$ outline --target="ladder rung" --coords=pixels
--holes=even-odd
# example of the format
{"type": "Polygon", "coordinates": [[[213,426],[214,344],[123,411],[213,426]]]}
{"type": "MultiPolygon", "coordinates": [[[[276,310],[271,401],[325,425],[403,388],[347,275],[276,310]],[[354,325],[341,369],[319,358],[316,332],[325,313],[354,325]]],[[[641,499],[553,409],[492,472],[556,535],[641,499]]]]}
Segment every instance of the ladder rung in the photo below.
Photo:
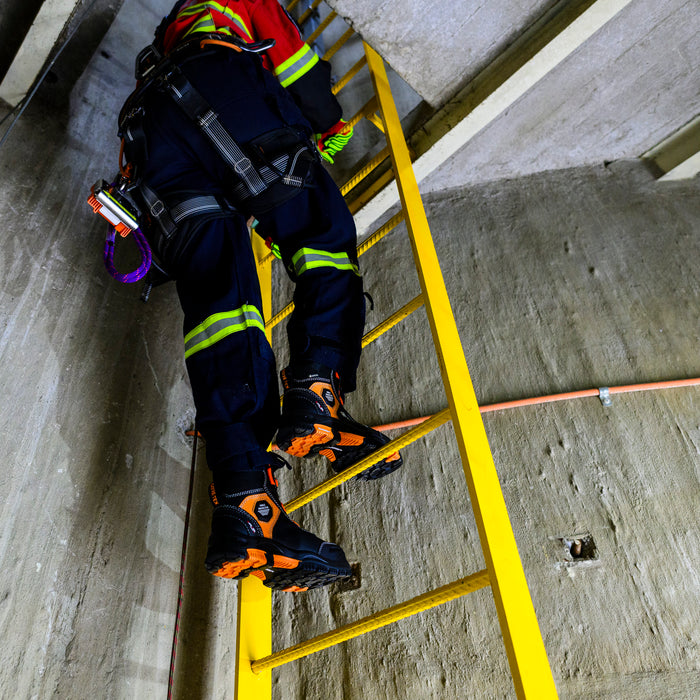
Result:
{"type": "Polygon", "coordinates": [[[403,210],[395,215],[358,246],[357,251],[359,256],[366,252],[371,247],[377,243],[400,223],[404,220],[405,216],[403,210]]]}
{"type": "Polygon", "coordinates": [[[488,572],[483,570],[375,614],[284,650],[252,662],[251,667],[254,673],[263,672],[335,645],[445,603],[490,585],[488,572]]]}
{"type": "Polygon", "coordinates": [[[362,347],[365,347],[402,321],[408,316],[423,305],[423,299],[422,294],[420,294],[403,307],[389,317],[364,336],[362,340],[362,347]]]}
{"type": "Polygon", "coordinates": [[[385,133],[383,121],[379,115],[373,112],[366,116],[367,120],[369,121],[383,133],[385,133]]]}
{"type": "Polygon", "coordinates": [[[390,154],[388,147],[385,147],[375,156],[359,171],[340,188],[340,193],[344,196],[353,189],[382,163],[389,158],[390,154]]]}
{"type": "Polygon", "coordinates": [[[300,0],[292,0],[286,7],[286,11],[290,13],[292,12],[295,7],[299,4],[300,0]]]}
{"type": "Polygon", "coordinates": [[[363,55],[363,57],[357,61],[354,65],[336,84],[332,86],[332,94],[337,95],[367,63],[366,55],[363,55]]]}
{"type": "Polygon", "coordinates": [[[416,441],[433,430],[448,422],[451,418],[451,412],[448,407],[419,425],[407,431],[398,438],[391,441],[344,471],[326,480],[285,504],[285,510],[290,513],[335,488],[341,484],[401,449],[416,441]]]}
{"type": "Polygon", "coordinates": [[[376,181],[354,200],[348,204],[349,211],[354,215],[383,188],[394,179],[394,174],[393,169],[389,169],[379,177],[376,181]]]}
{"type": "Polygon", "coordinates": [[[260,262],[260,265],[264,265],[273,263],[276,256],[271,252],[264,257],[260,262]]]}
{"type": "MultiPolygon", "coordinates": [[[[423,305],[422,295],[419,295],[411,301],[373,329],[362,338],[362,349],[399,323],[418,308],[423,305]]],[[[293,307],[292,303],[282,311],[284,311],[288,308],[290,312],[293,307]]],[[[283,402],[283,394],[280,398],[280,406],[283,402]]],[[[275,319],[270,320],[270,325],[275,319]]],[[[424,418],[421,423],[426,419],[424,418]]]]}
{"type": "Polygon", "coordinates": [[[350,26],[344,33],[322,57],[323,60],[330,61],[330,60],[340,48],[342,48],[347,42],[354,34],[354,29],[350,26]]]}
{"type": "Polygon", "coordinates": [[[373,96],[348,122],[349,126],[353,127],[369,114],[376,112],[378,108],[378,104],[376,96],[373,96]]]}
{"type": "Polygon", "coordinates": [[[294,308],[294,303],[290,302],[279,312],[272,317],[265,325],[266,330],[272,329],[278,324],[285,318],[291,314],[294,308]]]}
{"type": "Polygon", "coordinates": [[[297,21],[297,24],[301,27],[312,14],[316,10],[323,0],[314,0],[310,7],[303,13],[297,21]]]}
{"type": "Polygon", "coordinates": [[[308,44],[312,44],[317,39],[333,20],[337,17],[337,13],[335,11],[331,11],[328,15],[319,25],[314,32],[310,35],[306,41],[308,44]]]}

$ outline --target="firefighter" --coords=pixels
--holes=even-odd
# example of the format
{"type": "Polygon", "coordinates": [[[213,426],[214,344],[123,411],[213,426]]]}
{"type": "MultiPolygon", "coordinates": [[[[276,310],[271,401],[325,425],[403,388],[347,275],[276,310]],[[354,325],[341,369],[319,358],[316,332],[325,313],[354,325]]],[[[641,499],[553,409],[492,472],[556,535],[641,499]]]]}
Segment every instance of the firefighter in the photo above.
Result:
{"type": "MultiPolygon", "coordinates": [[[[338,472],[389,441],[385,436],[355,421],[344,408],[344,395],[354,389],[364,323],[364,291],[357,258],[355,225],[341,194],[318,157],[330,162],[353,135],[330,88],[330,68],[302,39],[297,26],[276,0],[179,1],[157,30],[154,43],[137,58],[139,86],[123,108],[120,123],[127,159],[135,165],[137,193],[152,222],[146,234],[160,261],[174,279],[184,315],[185,359],[197,412],[197,427],[206,440],[207,460],[212,472],[212,529],[205,563],[209,573],[229,579],[255,575],[273,589],[297,591],[323,585],[351,574],[343,549],[300,528],[286,515],[278,496],[275,472],[287,463],[268,448],[276,434],[279,448],[299,458],[322,454],[338,472]],[[265,336],[260,292],[246,220],[256,217],[256,232],[274,243],[295,286],[295,309],[287,326],[290,364],[281,372],[284,394],[281,416],[275,359],[265,336]]],[[[402,465],[398,452],[359,476],[375,480],[402,465]]]]}

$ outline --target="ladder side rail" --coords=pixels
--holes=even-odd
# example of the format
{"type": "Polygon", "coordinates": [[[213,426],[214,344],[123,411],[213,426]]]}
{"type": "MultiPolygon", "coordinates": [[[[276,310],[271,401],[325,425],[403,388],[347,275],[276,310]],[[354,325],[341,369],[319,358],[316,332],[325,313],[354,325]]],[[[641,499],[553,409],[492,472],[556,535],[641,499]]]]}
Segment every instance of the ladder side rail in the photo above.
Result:
{"type": "MultiPolygon", "coordinates": [[[[238,594],[238,611],[236,621],[236,639],[235,700],[271,700],[272,692],[272,682],[271,669],[253,672],[251,664],[253,660],[270,654],[272,642],[272,591],[264,586],[258,578],[250,576],[239,581],[238,594]]],[[[251,241],[261,290],[263,318],[268,318],[271,311],[271,261],[267,255],[268,251],[261,237],[253,233],[251,241]]],[[[267,340],[271,341],[271,329],[266,329],[267,340]]]]}
{"type": "Polygon", "coordinates": [[[371,47],[365,44],[368,63],[391,151],[397,185],[406,217],[407,226],[452,417],[489,575],[517,697],[540,700],[557,697],[550,668],[490,449],[453,314],[398,115],[391,93],[383,60],[371,47]]]}

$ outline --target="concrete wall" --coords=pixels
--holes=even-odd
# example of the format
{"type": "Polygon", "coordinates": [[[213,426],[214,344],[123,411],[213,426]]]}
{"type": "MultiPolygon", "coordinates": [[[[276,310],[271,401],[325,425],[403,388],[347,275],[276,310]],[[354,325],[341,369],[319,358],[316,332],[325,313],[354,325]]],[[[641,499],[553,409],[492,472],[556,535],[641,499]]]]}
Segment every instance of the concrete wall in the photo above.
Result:
{"type": "MultiPolygon", "coordinates": [[[[616,396],[608,409],[595,398],[486,415],[485,422],[560,698],[696,698],[700,690],[700,615],[697,611],[700,559],[692,543],[700,493],[700,408],[697,388],[616,396]],[[573,560],[563,541],[591,537],[597,551],[592,559],[573,560]]],[[[594,387],[699,376],[698,183],[671,186],[656,184],[640,165],[624,163],[614,167],[562,171],[445,192],[427,199],[429,216],[480,404],[594,387]]],[[[351,592],[318,591],[302,599],[275,598],[280,617],[292,621],[288,631],[280,621],[280,646],[292,644],[478,570],[483,562],[451,428],[446,427],[404,451],[405,468],[377,484],[351,483],[302,513],[302,522],[338,537],[352,560],[362,562],[362,588],[351,592]]],[[[490,592],[482,592],[280,669],[277,698],[514,698],[490,592]]],[[[446,405],[423,311],[419,312],[364,351],[359,391],[348,399],[348,409],[361,420],[379,424],[435,412],[446,405]]],[[[376,303],[367,326],[373,326],[419,292],[404,231],[398,229],[361,259],[368,289],[376,303]]],[[[295,475],[294,494],[324,477],[322,464],[295,475]]]]}
{"type": "Polygon", "coordinates": [[[0,552],[1,697],[23,698],[157,697],[167,681],[182,529],[189,470],[189,450],[184,435],[193,415],[179,349],[181,341],[172,288],[155,295],[149,307],[138,301],[139,290],[112,283],[100,263],[104,230],[85,202],[91,184],[100,177],[114,175],[117,165],[115,109],[132,87],[132,57],[161,15],[141,2],[131,2],[103,46],[114,59],[99,54],[63,109],[56,106],[51,85],[31,105],[0,153],[0,209],[4,226],[0,254],[0,387],[4,398],[0,432],[3,459],[0,552]],[[143,27],[143,35],[126,30],[131,26],[143,27]]]}
{"type": "Polygon", "coordinates": [[[32,88],[36,80],[46,72],[43,84],[53,86],[54,95],[65,97],[83,72],[94,52],[109,28],[121,5],[122,0],[49,0],[42,2],[19,0],[0,0],[0,101],[16,106],[32,88]],[[55,62],[59,52],[63,57],[59,63],[55,62]]]}
{"type": "MultiPolygon", "coordinates": [[[[91,182],[116,170],[115,111],[132,86],[132,59],[168,6],[128,0],[64,109],[56,109],[50,86],[33,102],[0,154],[0,213],[5,226],[0,246],[0,442],[3,458],[0,551],[0,697],[155,698],[166,694],[191,452],[185,433],[193,410],[181,357],[180,316],[172,287],[158,289],[146,307],[138,299],[140,290],[110,281],[100,263],[103,229],[84,202],[91,182]]],[[[700,561],[695,543],[700,442],[697,388],[617,397],[607,410],[595,399],[487,416],[486,425],[561,698],[698,698],[700,620],[697,613],[700,561]],[[591,535],[598,558],[574,563],[561,541],[576,535],[591,535]]],[[[632,163],[490,182],[437,194],[428,201],[429,214],[478,396],[483,403],[579,388],[700,375],[698,356],[698,182],[661,185],[632,163]]],[[[321,590],[298,596],[274,595],[276,649],[478,570],[484,565],[451,432],[448,425],[405,451],[406,467],[379,484],[350,483],[299,512],[299,523],[343,544],[351,560],[363,563],[359,591],[321,590]]],[[[490,592],[484,591],[273,672],[275,699],[499,698],[513,695],[490,592]]],[[[208,526],[207,473],[200,458],[178,676],[180,698],[231,697],[237,585],[206,576],[200,565],[208,526]]],[[[359,420],[379,423],[431,413],[445,404],[422,310],[365,351],[358,391],[347,400],[359,420]]],[[[418,293],[404,234],[399,228],[362,259],[368,290],[376,301],[369,328],[418,293]]],[[[289,498],[328,475],[326,464],[313,462],[284,477],[283,496],[289,498]]],[[[281,328],[273,339],[281,362],[285,362],[281,328]]],[[[287,284],[277,269],[278,286],[286,299],[287,284]]]]}
{"type": "Polygon", "coordinates": [[[0,36],[2,40],[0,47],[0,81],[12,61],[43,0],[22,1],[18,0],[0,0],[0,36]]]}

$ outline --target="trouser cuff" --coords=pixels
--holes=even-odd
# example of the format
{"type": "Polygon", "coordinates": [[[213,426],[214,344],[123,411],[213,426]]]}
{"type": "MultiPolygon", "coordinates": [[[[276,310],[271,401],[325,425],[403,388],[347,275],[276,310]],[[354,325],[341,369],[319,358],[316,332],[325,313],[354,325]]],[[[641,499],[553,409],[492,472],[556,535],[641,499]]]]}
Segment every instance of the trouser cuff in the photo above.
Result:
{"type": "Polygon", "coordinates": [[[212,471],[226,470],[231,471],[244,471],[264,469],[271,462],[267,449],[260,445],[251,426],[247,423],[233,423],[225,426],[203,431],[206,441],[207,462],[212,471]]]}

